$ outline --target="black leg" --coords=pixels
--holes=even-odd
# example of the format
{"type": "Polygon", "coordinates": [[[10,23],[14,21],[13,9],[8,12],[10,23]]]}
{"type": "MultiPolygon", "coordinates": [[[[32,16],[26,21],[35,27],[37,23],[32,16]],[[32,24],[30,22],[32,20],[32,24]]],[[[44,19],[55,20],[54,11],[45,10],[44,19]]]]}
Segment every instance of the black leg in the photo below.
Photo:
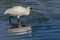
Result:
{"type": "Polygon", "coordinates": [[[22,26],[23,24],[23,22],[21,20],[17,19],[18,21],[18,25],[22,26]]]}
{"type": "Polygon", "coordinates": [[[13,17],[11,15],[9,18],[9,22],[12,26],[11,18],[13,17]]]}
{"type": "Polygon", "coordinates": [[[19,25],[20,22],[20,26],[22,24],[21,20],[17,19],[19,25]]]}
{"type": "Polygon", "coordinates": [[[17,19],[18,23],[20,22],[19,19],[17,19]]]}

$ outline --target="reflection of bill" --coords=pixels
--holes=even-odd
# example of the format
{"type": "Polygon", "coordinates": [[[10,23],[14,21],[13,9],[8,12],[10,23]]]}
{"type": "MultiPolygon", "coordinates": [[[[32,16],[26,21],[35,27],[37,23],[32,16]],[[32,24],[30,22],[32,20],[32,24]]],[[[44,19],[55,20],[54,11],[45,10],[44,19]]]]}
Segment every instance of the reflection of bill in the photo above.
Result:
{"type": "Polygon", "coordinates": [[[29,25],[28,27],[22,27],[18,28],[8,29],[8,32],[12,35],[17,35],[28,34],[29,32],[29,35],[32,31],[32,29],[29,25]]]}

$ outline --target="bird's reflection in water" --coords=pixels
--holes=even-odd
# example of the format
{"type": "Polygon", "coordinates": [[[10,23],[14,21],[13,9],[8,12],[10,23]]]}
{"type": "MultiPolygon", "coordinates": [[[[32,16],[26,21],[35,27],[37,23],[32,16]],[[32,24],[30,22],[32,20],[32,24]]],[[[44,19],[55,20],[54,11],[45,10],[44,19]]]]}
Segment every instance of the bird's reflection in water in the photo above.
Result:
{"type": "Polygon", "coordinates": [[[12,27],[8,29],[9,34],[14,35],[20,35],[25,34],[29,34],[29,36],[31,36],[32,30],[31,26],[25,25],[21,25],[21,27],[17,24],[12,24],[12,27]]]}

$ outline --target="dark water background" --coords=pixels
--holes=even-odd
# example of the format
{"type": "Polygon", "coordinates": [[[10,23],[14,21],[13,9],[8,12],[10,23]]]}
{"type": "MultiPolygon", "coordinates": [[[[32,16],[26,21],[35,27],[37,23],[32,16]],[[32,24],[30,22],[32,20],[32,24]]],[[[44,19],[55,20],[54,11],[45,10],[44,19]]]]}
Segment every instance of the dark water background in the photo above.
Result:
{"type": "Polygon", "coordinates": [[[0,0],[0,40],[60,40],[60,0],[0,0]],[[36,8],[42,11],[45,11],[41,13],[31,10],[31,14],[28,16],[22,16],[21,19],[24,23],[28,23],[32,28],[32,36],[27,36],[30,34],[18,35],[13,35],[15,36],[11,35],[7,35],[9,34],[6,32],[8,30],[5,30],[11,26],[8,21],[9,16],[8,15],[6,16],[3,15],[5,10],[9,8],[15,6],[19,6],[17,5],[24,6],[25,7],[30,6],[34,8],[36,8]]]}

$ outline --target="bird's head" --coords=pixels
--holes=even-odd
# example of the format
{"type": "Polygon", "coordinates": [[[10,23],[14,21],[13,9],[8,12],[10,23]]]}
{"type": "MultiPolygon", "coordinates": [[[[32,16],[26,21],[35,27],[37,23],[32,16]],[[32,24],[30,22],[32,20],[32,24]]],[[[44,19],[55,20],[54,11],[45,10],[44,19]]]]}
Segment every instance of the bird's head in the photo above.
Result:
{"type": "Polygon", "coordinates": [[[33,8],[29,6],[29,7],[26,8],[32,10],[33,8]]]}

